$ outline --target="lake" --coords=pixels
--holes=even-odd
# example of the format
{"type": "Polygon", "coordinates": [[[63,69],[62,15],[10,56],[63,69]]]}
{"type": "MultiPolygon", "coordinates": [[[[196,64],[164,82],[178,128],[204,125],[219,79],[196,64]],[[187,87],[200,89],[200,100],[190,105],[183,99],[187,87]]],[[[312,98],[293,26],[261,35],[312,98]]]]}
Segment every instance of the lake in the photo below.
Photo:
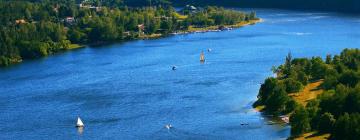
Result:
{"type": "Polygon", "coordinates": [[[324,58],[327,54],[338,54],[345,48],[353,48],[360,47],[360,17],[336,13],[301,11],[292,11],[268,9],[255,9],[259,17],[263,18],[264,22],[229,31],[178,35],[155,40],[142,40],[97,47],[89,47],[50,56],[46,58],[25,61],[20,64],[0,69],[0,139],[154,139],[286,139],[290,134],[290,127],[284,124],[274,125],[267,125],[270,120],[252,109],[251,105],[256,99],[260,85],[266,77],[272,76],[271,67],[283,63],[288,52],[292,53],[293,57],[305,57],[320,56],[324,58]],[[85,125],[83,132],[79,133],[75,127],[77,116],[81,117],[85,125]],[[201,50],[205,52],[206,62],[202,65],[199,60],[201,50]],[[171,124],[173,128],[169,130],[163,127],[167,124],[171,124]],[[171,69],[172,65],[178,66],[176,72],[171,69]],[[213,50],[207,53],[208,48],[213,50]]]}

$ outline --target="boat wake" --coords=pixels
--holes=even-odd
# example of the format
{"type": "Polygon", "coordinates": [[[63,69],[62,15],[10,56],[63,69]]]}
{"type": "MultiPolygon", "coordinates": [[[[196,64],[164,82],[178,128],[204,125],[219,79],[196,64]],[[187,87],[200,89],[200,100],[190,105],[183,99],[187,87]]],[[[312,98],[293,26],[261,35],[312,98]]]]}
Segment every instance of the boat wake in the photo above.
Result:
{"type": "Polygon", "coordinates": [[[312,33],[302,32],[287,32],[282,34],[287,35],[292,35],[301,36],[308,35],[312,35],[312,33]]]}
{"type": "Polygon", "coordinates": [[[200,139],[215,140],[220,139],[220,137],[213,135],[207,135],[194,132],[189,132],[185,130],[179,129],[175,127],[171,127],[170,129],[164,128],[163,128],[154,134],[155,137],[157,136],[161,136],[157,133],[163,133],[161,134],[162,138],[156,138],[152,137],[154,139],[167,139],[165,140],[172,139],[200,139]]]}
{"type": "Polygon", "coordinates": [[[328,18],[330,16],[314,16],[309,18],[313,19],[317,19],[328,18]]]}

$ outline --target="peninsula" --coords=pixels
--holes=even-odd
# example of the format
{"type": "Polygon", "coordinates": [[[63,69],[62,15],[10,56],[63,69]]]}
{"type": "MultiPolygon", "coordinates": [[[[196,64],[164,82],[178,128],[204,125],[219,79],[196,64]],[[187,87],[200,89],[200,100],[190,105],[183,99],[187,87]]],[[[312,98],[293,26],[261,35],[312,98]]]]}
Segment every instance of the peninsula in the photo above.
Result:
{"type": "Polygon", "coordinates": [[[328,54],[324,62],[321,57],[305,58],[300,58],[292,59],[290,52],[286,59],[285,64],[273,68],[273,72],[277,74],[277,77],[273,77],[267,78],[261,86],[258,96],[258,99],[253,106],[267,114],[290,116],[291,134],[291,138],[304,137],[310,137],[312,136],[323,139],[351,139],[360,137],[360,123],[360,116],[359,112],[360,100],[360,86],[359,82],[360,78],[359,73],[360,53],[360,49],[345,49],[338,55],[332,56],[328,54]]]}

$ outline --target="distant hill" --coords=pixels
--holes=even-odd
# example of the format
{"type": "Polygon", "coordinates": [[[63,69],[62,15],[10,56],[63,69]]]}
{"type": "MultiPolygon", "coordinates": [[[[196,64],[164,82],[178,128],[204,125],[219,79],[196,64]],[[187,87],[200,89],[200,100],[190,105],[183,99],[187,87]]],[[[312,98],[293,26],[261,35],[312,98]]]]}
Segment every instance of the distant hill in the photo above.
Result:
{"type": "Polygon", "coordinates": [[[198,6],[213,5],[223,6],[228,7],[232,7],[253,8],[269,8],[292,9],[300,9],[311,10],[332,11],[343,12],[356,13],[360,13],[360,0],[169,0],[174,4],[172,5],[178,6],[190,4],[198,6]]]}

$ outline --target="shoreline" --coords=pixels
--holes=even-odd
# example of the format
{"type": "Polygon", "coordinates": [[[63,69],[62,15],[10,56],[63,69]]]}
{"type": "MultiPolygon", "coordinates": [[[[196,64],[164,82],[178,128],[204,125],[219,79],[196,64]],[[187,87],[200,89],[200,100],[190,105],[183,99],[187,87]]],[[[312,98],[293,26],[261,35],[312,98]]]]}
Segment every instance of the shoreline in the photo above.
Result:
{"type": "MultiPolygon", "coordinates": [[[[255,25],[256,23],[260,23],[264,21],[264,20],[260,18],[256,20],[243,21],[239,23],[233,24],[235,25],[217,25],[205,27],[196,27],[190,26],[188,30],[182,31],[176,31],[171,33],[165,34],[155,34],[147,35],[133,39],[129,39],[116,41],[106,42],[101,42],[85,44],[79,44],[73,43],[75,44],[70,44],[67,48],[61,51],[57,52],[58,53],[84,48],[90,46],[98,46],[106,44],[118,43],[123,42],[138,40],[149,40],[162,38],[170,36],[185,34],[199,33],[214,32],[218,32],[236,29],[239,28],[251,25],[255,25]],[[222,26],[224,29],[222,30],[218,29],[222,26]]],[[[17,59],[16,63],[14,60],[10,65],[0,66],[1,67],[7,67],[15,64],[19,64],[24,61],[26,61],[26,59],[17,59]]]]}
{"type": "Polygon", "coordinates": [[[234,24],[235,25],[217,25],[205,27],[196,27],[190,26],[188,30],[181,32],[169,33],[173,35],[184,34],[198,33],[215,32],[219,32],[228,30],[232,30],[238,28],[244,27],[249,25],[253,25],[257,23],[260,23],[264,21],[264,20],[260,18],[256,20],[251,20],[247,22],[242,22],[234,24]],[[218,29],[222,26],[223,26],[224,29],[222,30],[218,29]]]}
{"type": "MultiPolygon", "coordinates": [[[[320,86],[323,82],[322,78],[321,80],[315,81],[307,84],[302,91],[297,92],[288,94],[289,97],[293,98],[296,102],[305,107],[308,101],[314,99],[324,91],[318,87],[320,87],[320,86]]],[[[319,134],[316,132],[312,131],[299,136],[295,137],[290,136],[289,138],[297,140],[308,139],[320,140],[324,140],[328,138],[331,135],[327,133],[325,134],[319,134]]],[[[274,117],[279,118],[282,123],[289,124],[290,118],[291,113],[283,115],[275,115],[274,117]]],[[[253,110],[257,112],[264,112],[265,107],[264,105],[260,105],[260,106],[253,107],[253,110]]],[[[273,119],[276,120],[278,119],[273,119]]]]}
{"type": "MultiPolygon", "coordinates": [[[[256,25],[254,24],[264,22],[264,20],[260,18],[256,20],[251,20],[247,22],[242,22],[231,25],[216,25],[212,26],[204,27],[196,27],[190,26],[188,30],[178,31],[166,34],[158,34],[146,35],[143,37],[141,37],[133,40],[148,40],[161,38],[176,35],[187,34],[198,33],[217,32],[226,31],[235,29],[251,25],[256,25]],[[222,26],[226,29],[221,30],[220,29],[218,29],[222,26]]],[[[128,41],[130,40],[125,40],[128,41]]]]}

